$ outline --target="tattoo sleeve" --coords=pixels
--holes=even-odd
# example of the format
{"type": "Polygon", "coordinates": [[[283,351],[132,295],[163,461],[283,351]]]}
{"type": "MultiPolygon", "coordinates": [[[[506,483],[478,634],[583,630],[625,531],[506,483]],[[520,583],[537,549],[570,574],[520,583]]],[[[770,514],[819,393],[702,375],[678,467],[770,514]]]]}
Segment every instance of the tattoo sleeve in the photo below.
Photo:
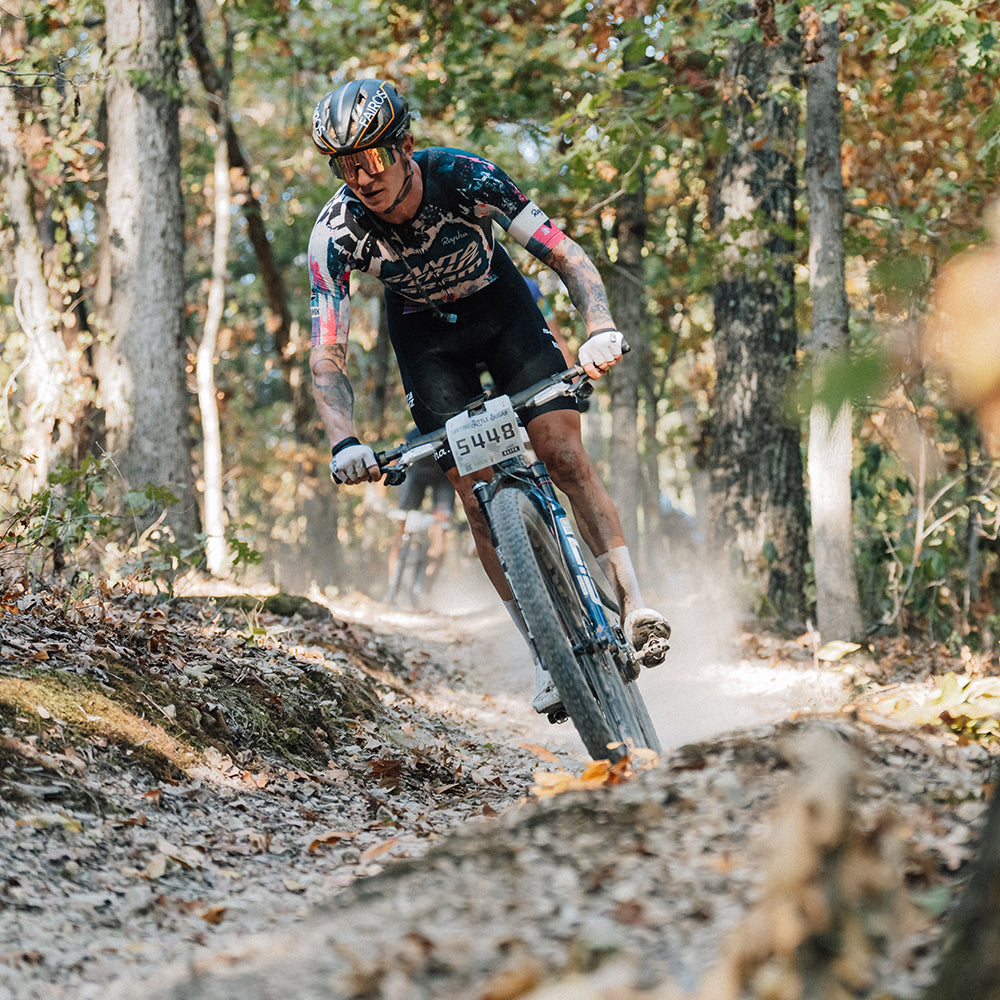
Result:
{"type": "Polygon", "coordinates": [[[570,239],[565,239],[559,243],[547,261],[559,275],[566,287],[572,302],[583,318],[589,331],[614,326],[603,282],[596,267],[580,246],[570,239]]]}
{"type": "Polygon", "coordinates": [[[333,344],[313,347],[310,360],[314,394],[321,418],[333,443],[353,433],[353,415],[354,393],[346,372],[346,344],[333,344]]]}

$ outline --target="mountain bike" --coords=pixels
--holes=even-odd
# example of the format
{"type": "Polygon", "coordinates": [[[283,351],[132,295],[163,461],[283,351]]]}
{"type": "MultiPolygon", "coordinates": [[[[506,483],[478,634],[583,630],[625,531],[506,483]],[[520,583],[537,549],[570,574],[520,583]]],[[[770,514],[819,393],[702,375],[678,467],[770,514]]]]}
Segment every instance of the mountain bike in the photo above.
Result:
{"type": "Polygon", "coordinates": [[[550,721],[563,721],[568,715],[592,758],[618,761],[633,747],[662,751],[637,683],[640,667],[618,621],[618,604],[594,581],[544,463],[527,459],[519,413],[561,396],[590,397],[594,387],[581,366],[574,366],[512,396],[484,394],[446,422],[444,427],[375,455],[388,485],[402,484],[409,466],[428,455],[451,453],[462,475],[493,467],[492,478],[477,483],[473,491],[490,527],[493,544],[529,632],[534,652],[557,687],[565,714],[550,716],[550,721]]]}

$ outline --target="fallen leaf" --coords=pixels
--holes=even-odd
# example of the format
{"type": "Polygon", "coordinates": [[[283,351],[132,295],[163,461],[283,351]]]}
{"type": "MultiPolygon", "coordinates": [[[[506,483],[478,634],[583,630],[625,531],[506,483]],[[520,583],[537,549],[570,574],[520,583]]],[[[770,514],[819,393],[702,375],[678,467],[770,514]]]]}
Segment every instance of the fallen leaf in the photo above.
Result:
{"type": "Polygon", "coordinates": [[[220,905],[216,905],[211,907],[202,914],[202,919],[210,924],[217,925],[222,921],[227,911],[226,907],[220,905]]]}
{"type": "Polygon", "coordinates": [[[376,844],[362,852],[360,859],[361,863],[371,861],[395,847],[399,842],[399,838],[391,838],[379,844],[376,844]]]}
{"type": "Polygon", "coordinates": [[[63,813],[57,814],[38,814],[25,816],[16,820],[15,827],[30,827],[36,829],[50,829],[56,827],[60,827],[71,833],[80,833],[84,830],[80,821],[63,813]]]}
{"type": "Polygon", "coordinates": [[[308,846],[308,853],[313,854],[322,846],[331,846],[336,844],[343,839],[351,839],[356,836],[356,832],[331,830],[311,840],[308,846]]]}
{"type": "Polygon", "coordinates": [[[534,744],[520,744],[521,747],[538,758],[557,765],[560,762],[558,757],[550,751],[540,745],[534,744]]]}
{"type": "Polygon", "coordinates": [[[861,648],[860,644],[841,640],[833,640],[826,643],[816,651],[816,659],[827,662],[833,662],[839,660],[845,656],[861,648]]]}
{"type": "Polygon", "coordinates": [[[145,870],[141,873],[144,878],[151,880],[156,880],[162,877],[166,873],[167,857],[161,853],[157,853],[152,857],[145,870]]]}

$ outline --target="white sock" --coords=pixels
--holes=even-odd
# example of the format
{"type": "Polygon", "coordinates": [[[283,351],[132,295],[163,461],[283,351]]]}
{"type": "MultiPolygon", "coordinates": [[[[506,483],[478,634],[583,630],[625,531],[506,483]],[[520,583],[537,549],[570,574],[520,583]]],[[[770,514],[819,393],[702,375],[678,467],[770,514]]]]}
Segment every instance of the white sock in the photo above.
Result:
{"type": "Polygon", "coordinates": [[[644,607],[639,585],[627,546],[618,546],[610,549],[597,557],[597,562],[622,603],[622,618],[635,609],[644,607]]]}

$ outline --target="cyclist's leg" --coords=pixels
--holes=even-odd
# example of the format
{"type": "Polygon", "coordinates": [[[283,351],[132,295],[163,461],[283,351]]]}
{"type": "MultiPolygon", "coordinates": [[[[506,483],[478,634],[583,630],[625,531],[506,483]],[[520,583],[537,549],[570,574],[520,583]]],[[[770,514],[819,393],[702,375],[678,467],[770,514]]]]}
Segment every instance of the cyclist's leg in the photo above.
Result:
{"type": "Polygon", "coordinates": [[[501,599],[506,602],[514,599],[492,543],[489,527],[472,490],[477,481],[490,478],[491,470],[486,470],[481,474],[460,475],[456,468],[452,467],[445,472],[454,487],[461,503],[474,541],[478,557],[488,577],[501,599]]]}
{"type": "MultiPolygon", "coordinates": [[[[580,417],[577,411],[564,409],[540,414],[528,423],[527,431],[536,455],[544,462],[556,486],[566,494],[572,507],[581,534],[596,557],[612,548],[625,546],[623,529],[615,506],[597,473],[582,443],[580,417]]],[[[631,600],[633,595],[626,593],[624,597],[631,600]]]]}
{"type": "Polygon", "coordinates": [[[432,583],[440,571],[445,559],[447,531],[453,516],[455,500],[455,493],[453,487],[439,467],[435,463],[434,470],[434,479],[431,484],[432,512],[435,520],[429,531],[429,545],[427,555],[427,567],[425,573],[428,585],[432,583]]]}
{"type": "Polygon", "coordinates": [[[420,507],[423,501],[425,486],[418,475],[412,474],[407,476],[399,488],[395,498],[397,508],[403,515],[399,522],[398,529],[389,553],[388,568],[390,585],[392,589],[394,581],[398,587],[397,575],[402,544],[406,530],[406,521],[405,514],[420,507]]]}
{"type": "Polygon", "coordinates": [[[573,411],[560,410],[537,415],[526,427],[535,452],[546,465],[555,485],[567,495],[580,532],[616,592],[626,634],[645,666],[653,666],[663,661],[671,628],[660,613],[646,607],[623,535],[619,515],[582,444],[579,414],[573,411]]]}

